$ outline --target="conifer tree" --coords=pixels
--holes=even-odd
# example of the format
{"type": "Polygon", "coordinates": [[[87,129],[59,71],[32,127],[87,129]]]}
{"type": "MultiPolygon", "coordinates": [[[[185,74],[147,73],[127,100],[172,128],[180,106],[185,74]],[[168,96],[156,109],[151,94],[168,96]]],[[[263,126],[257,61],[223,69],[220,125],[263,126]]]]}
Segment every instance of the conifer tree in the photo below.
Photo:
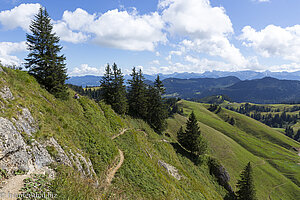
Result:
{"type": "Polygon", "coordinates": [[[149,86],[148,91],[148,96],[147,101],[148,99],[147,110],[147,119],[146,119],[152,128],[159,133],[160,133],[164,130],[166,126],[167,110],[161,97],[161,93],[160,93],[159,89],[155,88],[156,87],[149,86]]]}
{"type": "Polygon", "coordinates": [[[128,106],[126,95],[126,87],[124,84],[124,77],[121,71],[121,69],[118,69],[117,65],[114,63],[112,67],[113,69],[113,78],[112,82],[113,88],[113,93],[112,108],[119,114],[124,114],[127,112],[128,106]]]}
{"type": "Polygon", "coordinates": [[[158,74],[156,80],[155,78],[154,86],[157,90],[158,88],[158,90],[160,94],[161,95],[165,94],[165,89],[161,80],[160,81],[160,77],[158,74]]]}
{"type": "Polygon", "coordinates": [[[188,146],[187,145],[185,142],[186,136],[185,138],[185,133],[182,126],[181,126],[177,133],[177,138],[180,144],[184,147],[188,146]]]}
{"type": "Polygon", "coordinates": [[[112,91],[113,86],[112,81],[112,77],[113,75],[112,70],[109,64],[108,63],[105,69],[105,72],[100,82],[101,83],[100,85],[102,92],[102,97],[105,102],[106,103],[110,105],[112,104],[113,94],[112,95],[113,89],[112,91]]]}
{"type": "Polygon", "coordinates": [[[180,139],[179,142],[188,150],[189,150],[197,156],[203,154],[207,149],[207,144],[206,140],[202,137],[201,132],[196,119],[194,112],[192,112],[189,117],[188,121],[187,121],[185,133],[184,133],[182,138],[178,138],[180,139]]]}
{"type": "Polygon", "coordinates": [[[41,7],[38,13],[32,21],[30,27],[31,34],[26,34],[27,40],[27,45],[30,52],[25,60],[26,60],[25,67],[29,69],[29,73],[33,75],[41,85],[56,97],[64,99],[68,97],[67,88],[65,84],[67,77],[65,63],[65,59],[66,59],[64,55],[58,55],[62,48],[59,44],[59,37],[52,33],[53,25],[51,24],[51,20],[45,8],[41,7]]]}
{"type": "Polygon", "coordinates": [[[250,163],[250,161],[246,166],[244,170],[242,172],[240,176],[241,180],[238,181],[237,186],[238,189],[237,194],[237,199],[240,200],[254,200],[256,199],[252,173],[252,167],[250,163]]]}
{"type": "Polygon", "coordinates": [[[144,119],[148,118],[147,117],[147,98],[146,89],[147,91],[146,85],[144,82],[144,77],[142,73],[141,68],[137,73],[135,66],[132,70],[132,74],[131,75],[132,79],[128,81],[129,85],[128,101],[129,105],[129,114],[134,117],[138,117],[144,119]]]}
{"type": "Polygon", "coordinates": [[[100,82],[101,84],[102,96],[104,100],[107,104],[111,105],[112,109],[113,109],[119,114],[125,114],[127,110],[128,106],[126,96],[126,88],[124,84],[124,78],[122,73],[115,63],[114,63],[111,70],[111,68],[109,64],[108,63],[105,72],[105,73],[100,82]]]}

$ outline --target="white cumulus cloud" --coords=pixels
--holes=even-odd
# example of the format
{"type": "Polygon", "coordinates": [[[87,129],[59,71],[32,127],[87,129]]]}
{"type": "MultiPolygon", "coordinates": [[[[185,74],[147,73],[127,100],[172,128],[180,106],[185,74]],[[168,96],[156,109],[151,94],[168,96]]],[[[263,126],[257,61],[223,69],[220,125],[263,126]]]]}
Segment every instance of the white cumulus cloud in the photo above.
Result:
{"type": "Polygon", "coordinates": [[[75,67],[69,74],[69,75],[74,76],[91,75],[98,75],[98,76],[103,74],[104,70],[103,72],[104,67],[100,67],[98,68],[89,66],[88,64],[82,64],[78,67],[75,67]]]}
{"type": "Polygon", "coordinates": [[[268,57],[275,56],[282,58],[289,61],[300,62],[300,25],[297,25],[290,27],[283,28],[278,26],[273,25],[269,25],[262,30],[256,31],[253,27],[247,26],[242,29],[242,33],[239,38],[244,41],[243,44],[248,47],[251,47],[264,57],[268,57]]]}
{"type": "Polygon", "coordinates": [[[229,38],[234,32],[230,18],[227,16],[223,7],[212,7],[209,0],[161,0],[159,3],[159,8],[162,9],[162,19],[166,24],[166,28],[173,36],[180,35],[178,36],[189,37],[181,43],[189,50],[193,50],[202,53],[207,53],[213,56],[218,56],[228,61],[233,64],[242,66],[246,65],[247,61],[240,52],[240,50],[230,43],[229,38]]]}
{"type": "Polygon", "coordinates": [[[70,29],[66,23],[62,21],[57,21],[59,22],[55,22],[53,26],[53,31],[59,36],[61,40],[68,42],[75,43],[81,43],[87,41],[87,40],[89,37],[89,36],[81,32],[75,32],[70,29]]]}
{"type": "Polygon", "coordinates": [[[77,9],[73,12],[65,11],[63,17],[63,21],[67,23],[72,30],[79,30],[86,33],[93,34],[95,43],[104,46],[122,49],[140,51],[146,50],[153,51],[158,43],[167,41],[166,34],[162,30],[164,25],[159,14],[156,12],[150,14],[140,15],[136,12],[119,11],[118,9],[110,10],[97,17],[95,14],[92,15],[81,9],[77,9]]]}
{"type": "Polygon", "coordinates": [[[2,64],[7,65],[19,65],[21,64],[21,60],[12,54],[17,52],[21,52],[26,51],[26,43],[24,42],[19,42],[15,43],[11,42],[0,42],[0,60],[2,64]]]}
{"type": "Polygon", "coordinates": [[[0,21],[4,28],[9,29],[14,29],[18,27],[22,27],[21,28],[26,31],[29,31],[29,26],[33,17],[37,14],[39,9],[41,5],[37,3],[35,4],[21,4],[18,6],[10,10],[5,10],[0,12],[0,21]]]}

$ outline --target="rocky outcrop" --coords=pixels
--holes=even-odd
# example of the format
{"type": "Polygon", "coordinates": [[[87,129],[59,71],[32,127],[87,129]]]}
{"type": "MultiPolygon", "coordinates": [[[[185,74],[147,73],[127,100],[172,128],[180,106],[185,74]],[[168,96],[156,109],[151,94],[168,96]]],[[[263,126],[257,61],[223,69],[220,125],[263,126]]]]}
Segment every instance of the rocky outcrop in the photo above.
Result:
{"type": "Polygon", "coordinates": [[[1,66],[0,67],[0,72],[3,72],[3,70],[1,66]]]}
{"type": "Polygon", "coordinates": [[[71,156],[69,156],[71,160],[74,164],[80,173],[88,177],[92,178],[94,175],[96,178],[96,174],[93,168],[93,166],[89,158],[87,159],[79,153],[75,153],[75,155],[70,149],[69,154],[71,156]]]}
{"type": "Polygon", "coordinates": [[[161,160],[158,160],[158,165],[159,165],[165,168],[169,174],[178,180],[179,180],[183,177],[178,173],[178,170],[173,166],[161,160]]]}
{"type": "Polygon", "coordinates": [[[26,144],[22,135],[21,134],[11,121],[4,118],[0,117],[0,161],[0,167],[6,171],[10,175],[14,174],[14,172],[19,171],[24,171],[26,172],[41,168],[48,165],[52,162],[51,156],[50,156],[45,148],[37,142],[35,141],[30,145],[26,144]]]}
{"type": "Polygon", "coordinates": [[[0,89],[0,95],[2,99],[7,100],[13,100],[14,98],[14,97],[11,92],[9,88],[10,87],[4,86],[1,88],[0,89]]]}
{"type": "Polygon", "coordinates": [[[31,136],[31,133],[33,133],[37,131],[38,130],[38,126],[36,125],[35,121],[32,116],[30,112],[27,108],[23,108],[19,114],[18,112],[18,116],[17,119],[12,119],[12,120],[15,124],[16,128],[21,132],[24,132],[30,136],[31,136]]]}
{"type": "Polygon", "coordinates": [[[79,172],[88,177],[97,177],[90,159],[87,159],[79,153],[73,154],[70,150],[69,157],[63,149],[53,137],[43,143],[39,142],[32,138],[33,134],[39,129],[29,110],[26,108],[22,108],[15,118],[9,120],[0,116],[0,168],[6,171],[8,176],[14,175],[14,172],[21,171],[30,173],[50,165],[51,163],[55,162],[70,166],[72,167],[74,162],[79,172]]]}
{"type": "Polygon", "coordinates": [[[66,154],[64,150],[62,148],[52,136],[50,139],[51,140],[48,140],[45,144],[46,149],[48,147],[53,147],[55,149],[56,153],[56,154],[52,156],[54,157],[55,161],[61,164],[63,164],[71,167],[72,165],[72,163],[69,158],[66,154]]]}
{"type": "Polygon", "coordinates": [[[224,187],[227,191],[232,192],[233,192],[232,188],[229,183],[230,179],[230,175],[229,174],[223,165],[219,163],[217,159],[213,158],[210,158],[208,162],[209,170],[210,170],[210,174],[215,176],[216,177],[219,184],[224,187]]]}

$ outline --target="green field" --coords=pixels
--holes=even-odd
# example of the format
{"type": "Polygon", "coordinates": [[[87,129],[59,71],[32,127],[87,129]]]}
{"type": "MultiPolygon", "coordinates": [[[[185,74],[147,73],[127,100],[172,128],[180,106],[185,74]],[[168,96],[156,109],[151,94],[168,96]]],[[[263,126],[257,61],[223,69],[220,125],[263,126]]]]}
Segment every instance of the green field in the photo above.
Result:
{"type": "Polygon", "coordinates": [[[169,133],[175,133],[186,121],[186,116],[193,110],[196,115],[203,134],[207,139],[209,143],[212,155],[218,158],[223,164],[229,172],[231,176],[231,185],[234,186],[241,170],[249,160],[254,166],[254,174],[257,193],[260,199],[267,199],[271,191],[271,195],[272,199],[279,199],[285,197],[284,199],[297,199],[299,192],[300,174],[299,157],[296,152],[292,150],[292,147],[299,148],[300,144],[294,141],[269,127],[243,115],[223,109],[217,114],[207,111],[208,105],[181,100],[178,104],[180,108],[183,108],[185,116],[177,115],[169,119],[169,133]],[[234,117],[236,122],[234,126],[224,121],[229,117],[234,117]],[[272,188],[282,184],[285,184],[273,191],[272,188]]]}

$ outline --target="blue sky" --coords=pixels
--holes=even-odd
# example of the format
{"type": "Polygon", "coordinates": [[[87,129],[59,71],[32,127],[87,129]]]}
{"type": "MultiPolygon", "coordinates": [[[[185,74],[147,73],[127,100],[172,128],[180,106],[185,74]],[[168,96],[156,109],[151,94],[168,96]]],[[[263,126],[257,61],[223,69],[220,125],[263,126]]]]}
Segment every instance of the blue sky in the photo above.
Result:
{"type": "Polygon", "coordinates": [[[30,22],[40,6],[46,7],[54,25],[54,31],[61,37],[62,52],[67,58],[66,62],[69,75],[84,75],[88,74],[101,75],[106,64],[116,62],[122,69],[124,74],[128,74],[133,66],[141,67],[146,74],[182,72],[194,72],[199,73],[212,70],[229,71],[251,70],[262,71],[300,71],[300,24],[299,17],[300,1],[292,0],[164,0],[157,1],[153,0],[62,0],[33,1],[19,0],[0,0],[0,59],[3,65],[9,64],[22,65],[23,61],[27,54],[25,40],[30,22]]]}

